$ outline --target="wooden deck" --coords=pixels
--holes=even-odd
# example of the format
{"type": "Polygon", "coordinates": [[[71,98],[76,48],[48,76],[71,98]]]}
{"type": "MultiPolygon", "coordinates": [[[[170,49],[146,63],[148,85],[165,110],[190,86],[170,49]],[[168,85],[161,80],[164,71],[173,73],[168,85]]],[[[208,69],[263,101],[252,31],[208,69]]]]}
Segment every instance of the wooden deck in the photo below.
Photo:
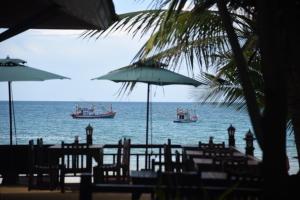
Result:
{"type": "MultiPolygon", "coordinates": [[[[151,199],[151,197],[156,191],[158,181],[161,176],[152,176],[154,173],[168,171],[166,167],[166,152],[164,144],[156,144],[147,146],[151,150],[147,158],[145,155],[145,145],[139,144],[130,144],[130,172],[140,172],[143,168],[142,179],[139,174],[136,178],[134,173],[130,173],[129,178],[129,182],[124,185],[117,185],[102,183],[95,185],[91,178],[90,186],[95,189],[93,195],[98,197],[95,199],[151,199]],[[145,169],[145,159],[159,164],[155,167],[145,169]],[[148,181],[145,182],[145,175],[152,174],[148,181]],[[143,173],[150,170],[154,170],[150,173],[143,173]]],[[[76,179],[71,172],[71,178],[66,178],[66,183],[65,185],[66,193],[62,195],[58,189],[53,191],[45,190],[34,190],[27,192],[26,177],[28,167],[27,162],[28,158],[28,145],[14,146],[12,151],[9,146],[4,147],[0,147],[0,155],[5,155],[5,153],[13,154],[14,164],[17,168],[16,174],[23,174],[23,185],[8,187],[0,185],[0,200],[19,199],[44,199],[42,200],[53,199],[57,200],[64,199],[71,200],[80,198],[79,194],[80,188],[80,177],[81,173],[78,173],[76,179]]],[[[64,149],[59,145],[45,145],[47,149],[45,156],[52,162],[58,163],[62,156],[70,155],[71,160],[67,159],[68,163],[72,163],[73,156],[78,153],[77,151],[81,151],[88,156],[86,159],[81,159],[81,162],[87,162],[86,167],[88,166],[90,175],[95,175],[94,166],[109,162],[113,163],[117,162],[117,144],[107,144],[105,145],[92,145],[87,149],[76,149],[75,153],[72,149],[64,149]],[[93,158],[93,162],[87,158],[93,158]]],[[[213,157],[242,157],[246,158],[245,154],[233,148],[232,156],[223,152],[230,147],[219,147],[216,149],[222,149],[220,155],[214,155],[210,150],[206,156],[207,151],[201,150],[201,146],[189,147],[168,143],[170,149],[169,154],[171,164],[181,164],[180,167],[186,164],[185,157],[190,157],[195,166],[207,165],[209,169],[213,162],[213,157]]],[[[228,175],[225,171],[201,170],[196,168],[195,173],[201,174],[201,176],[195,176],[195,183],[201,182],[201,187],[195,184],[195,187],[175,186],[182,192],[193,192],[198,193],[199,188],[204,187],[213,193],[225,191],[228,186],[228,175]]],[[[257,165],[260,161],[254,157],[249,156],[247,165],[257,165]]],[[[9,166],[3,165],[0,168],[0,174],[5,174],[6,170],[10,170],[9,166]]],[[[171,189],[167,183],[160,186],[163,191],[171,189]]],[[[182,168],[178,170],[176,168],[176,173],[186,173],[186,169],[182,168]]],[[[242,188],[238,193],[242,192],[244,194],[250,188],[242,188]]],[[[108,180],[115,178],[111,173],[108,180]]],[[[5,159],[12,160],[4,156],[5,159]]]]}
{"type": "MultiPolygon", "coordinates": [[[[0,186],[0,199],[3,200],[78,200],[79,198],[79,191],[69,191],[65,193],[61,193],[59,190],[55,191],[41,190],[33,190],[29,192],[25,186],[16,186],[8,187],[0,186]]],[[[131,200],[131,194],[129,193],[122,193],[124,194],[116,193],[103,193],[99,192],[101,193],[94,194],[94,199],[101,200],[118,200],[122,199],[127,200],[131,200]]],[[[145,194],[140,198],[143,200],[149,200],[151,199],[149,195],[145,194]]]]}

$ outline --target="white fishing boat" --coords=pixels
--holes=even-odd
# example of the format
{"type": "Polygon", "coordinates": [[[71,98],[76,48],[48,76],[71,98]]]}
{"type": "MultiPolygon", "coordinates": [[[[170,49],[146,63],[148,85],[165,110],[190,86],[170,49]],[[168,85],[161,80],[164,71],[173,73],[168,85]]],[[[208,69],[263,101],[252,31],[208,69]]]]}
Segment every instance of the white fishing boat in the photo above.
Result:
{"type": "Polygon", "coordinates": [[[177,108],[177,113],[176,111],[177,117],[177,119],[172,122],[177,123],[186,123],[197,122],[198,120],[198,116],[196,114],[195,110],[193,110],[177,108]]]}

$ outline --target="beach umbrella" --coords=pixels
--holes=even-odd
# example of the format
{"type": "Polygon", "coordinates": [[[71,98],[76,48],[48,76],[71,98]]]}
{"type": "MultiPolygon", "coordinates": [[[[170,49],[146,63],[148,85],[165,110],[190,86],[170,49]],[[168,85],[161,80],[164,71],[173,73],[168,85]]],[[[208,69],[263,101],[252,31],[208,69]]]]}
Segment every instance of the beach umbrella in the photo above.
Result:
{"type": "Polygon", "coordinates": [[[11,83],[14,81],[41,81],[53,79],[69,79],[69,78],[48,72],[41,70],[29,67],[25,65],[26,61],[19,59],[11,59],[8,57],[5,59],[0,59],[0,82],[8,82],[9,100],[9,116],[10,138],[10,145],[14,144],[13,143],[12,134],[12,104],[11,83]]]}
{"type": "Polygon", "coordinates": [[[9,28],[0,34],[0,42],[5,40],[29,29],[75,29],[98,30],[103,30],[108,28],[117,18],[112,0],[35,0],[1,0],[0,24],[0,28],[9,28]]]}
{"type": "MultiPolygon", "coordinates": [[[[156,85],[160,86],[171,85],[191,85],[196,87],[202,84],[202,83],[193,79],[171,71],[163,68],[161,68],[166,66],[165,64],[149,60],[144,62],[137,62],[131,65],[112,71],[105,75],[92,79],[93,80],[110,80],[116,82],[129,82],[134,83],[141,82],[147,84],[147,96],[146,129],[146,159],[148,154],[148,138],[149,116],[149,99],[150,85],[156,85]]],[[[148,168],[148,162],[145,158],[145,167],[148,168]]]]}

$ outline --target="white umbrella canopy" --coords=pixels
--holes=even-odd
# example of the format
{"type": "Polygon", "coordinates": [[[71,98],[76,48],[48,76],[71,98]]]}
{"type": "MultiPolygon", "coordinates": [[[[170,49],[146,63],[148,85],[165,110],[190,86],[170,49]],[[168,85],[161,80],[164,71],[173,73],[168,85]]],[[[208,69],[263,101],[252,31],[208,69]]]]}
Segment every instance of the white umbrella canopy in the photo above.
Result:
{"type": "Polygon", "coordinates": [[[168,65],[161,63],[149,60],[144,62],[140,61],[128,66],[112,71],[102,76],[92,79],[93,80],[110,80],[116,82],[135,83],[140,82],[148,84],[147,95],[147,102],[146,125],[146,150],[145,169],[149,168],[150,163],[149,163],[147,158],[148,154],[148,138],[149,116],[149,93],[151,84],[162,86],[167,85],[191,85],[196,87],[204,83],[198,81],[180,74],[176,73],[166,69],[162,68],[168,65]]]}
{"type": "Polygon", "coordinates": [[[16,81],[42,81],[54,79],[68,79],[70,78],[66,77],[45,71],[23,65],[27,62],[26,61],[19,59],[11,59],[7,57],[6,59],[0,59],[0,82],[8,82],[9,98],[9,114],[10,136],[10,145],[14,144],[13,143],[12,132],[12,107],[11,86],[11,82],[16,81]]]}

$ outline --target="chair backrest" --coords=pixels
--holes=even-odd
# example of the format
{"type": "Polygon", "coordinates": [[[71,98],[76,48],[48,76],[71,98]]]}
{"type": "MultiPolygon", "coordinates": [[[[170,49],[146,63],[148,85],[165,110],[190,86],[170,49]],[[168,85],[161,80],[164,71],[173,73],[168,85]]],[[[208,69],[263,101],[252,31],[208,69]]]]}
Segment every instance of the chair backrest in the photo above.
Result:
{"type": "Polygon", "coordinates": [[[129,139],[124,139],[123,150],[122,162],[123,176],[128,177],[129,177],[130,163],[130,150],[131,140],[129,139]]]}
{"type": "Polygon", "coordinates": [[[121,138],[118,142],[117,154],[116,161],[116,165],[119,166],[121,165],[122,149],[122,140],[121,138]]]}
{"type": "Polygon", "coordinates": [[[37,138],[37,145],[39,146],[43,145],[43,139],[41,138],[37,138]]]}
{"type": "Polygon", "coordinates": [[[172,159],[171,146],[167,144],[164,144],[164,156],[165,170],[166,172],[170,172],[173,171],[172,166],[172,159]]]}
{"type": "Polygon", "coordinates": [[[40,137],[37,141],[37,145],[34,145],[34,141],[32,140],[29,141],[29,150],[28,154],[29,160],[29,166],[32,167],[36,165],[37,166],[45,166],[49,164],[47,154],[47,147],[44,146],[41,138],[40,137]]]}
{"type": "Polygon", "coordinates": [[[89,172],[91,171],[91,163],[89,163],[90,158],[86,150],[87,149],[89,148],[89,145],[85,143],[81,144],[77,142],[71,143],[66,143],[62,142],[61,145],[61,149],[62,153],[61,162],[60,164],[64,165],[64,172],[67,173],[74,173],[75,176],[77,172],[78,173],[89,172]]]}
{"type": "Polygon", "coordinates": [[[45,166],[49,164],[49,163],[47,159],[47,147],[45,147],[43,143],[43,139],[42,138],[38,138],[40,139],[37,139],[37,144],[35,148],[35,164],[41,166],[45,166]]]}
{"type": "Polygon", "coordinates": [[[35,164],[35,154],[34,149],[35,151],[34,146],[34,142],[33,140],[29,140],[28,156],[28,169],[31,170],[32,170],[32,169],[35,164]]]}
{"type": "Polygon", "coordinates": [[[179,152],[177,149],[175,152],[175,168],[176,172],[181,172],[183,169],[182,162],[180,158],[181,157],[179,152]]]}
{"type": "Polygon", "coordinates": [[[131,140],[129,139],[124,139],[123,150],[122,165],[125,166],[129,166],[130,162],[130,150],[131,140]]]}

